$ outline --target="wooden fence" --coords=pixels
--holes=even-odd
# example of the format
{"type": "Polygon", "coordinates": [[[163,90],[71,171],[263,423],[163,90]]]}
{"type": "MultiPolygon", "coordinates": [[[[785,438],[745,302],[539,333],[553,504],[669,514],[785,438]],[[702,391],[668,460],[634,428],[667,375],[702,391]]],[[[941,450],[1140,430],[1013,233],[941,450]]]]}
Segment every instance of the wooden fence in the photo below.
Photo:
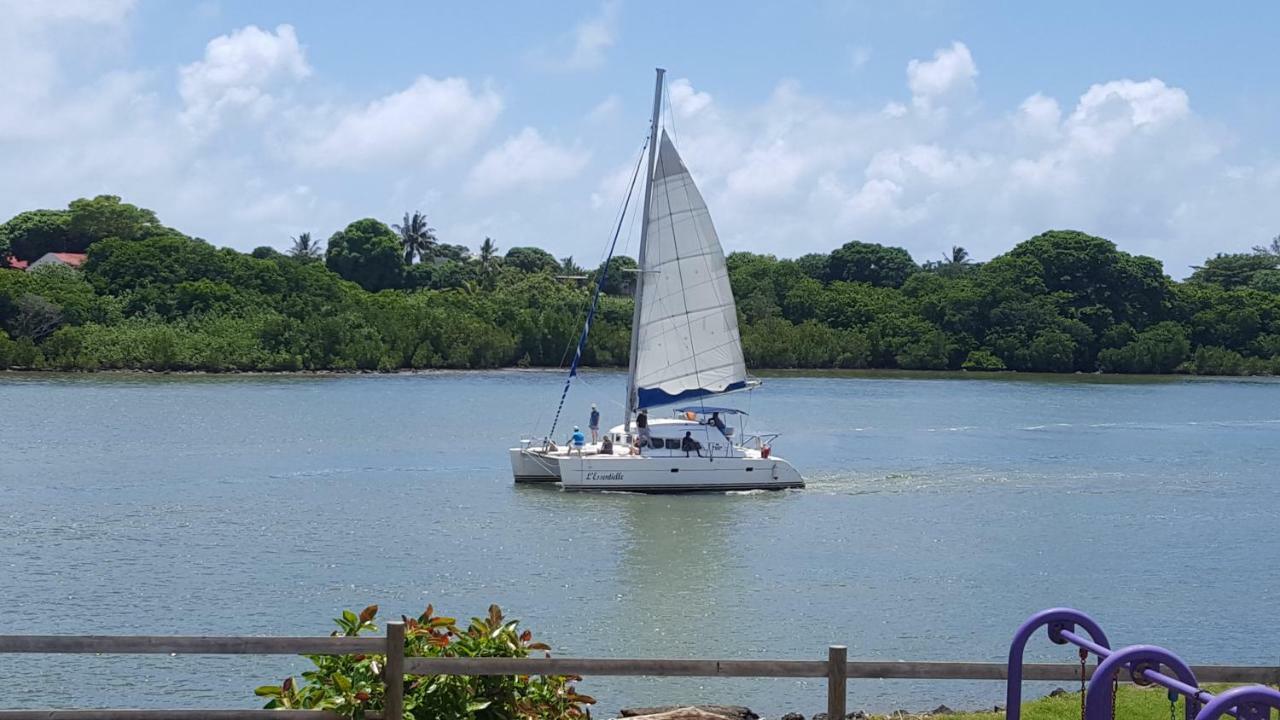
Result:
{"type": "MultiPolygon", "coordinates": [[[[847,680],[851,679],[1006,680],[1006,663],[976,662],[848,661],[845,646],[829,646],[827,660],[602,659],[581,658],[438,658],[404,657],[404,623],[389,622],[386,637],[268,637],[0,635],[0,653],[89,654],[317,655],[386,654],[384,676],[387,682],[383,714],[368,714],[369,720],[400,719],[403,709],[403,679],[405,675],[555,675],[666,677],[826,678],[827,684],[827,714],[833,720],[846,716],[847,680]]],[[[79,709],[75,710],[0,710],[0,720],[242,720],[337,720],[338,716],[326,711],[223,709],[198,709],[182,710],[79,709]]],[[[1280,666],[1192,666],[1200,682],[1280,684],[1280,666]]],[[[1079,664],[1028,663],[1024,667],[1025,680],[1079,681],[1079,664]]]]}

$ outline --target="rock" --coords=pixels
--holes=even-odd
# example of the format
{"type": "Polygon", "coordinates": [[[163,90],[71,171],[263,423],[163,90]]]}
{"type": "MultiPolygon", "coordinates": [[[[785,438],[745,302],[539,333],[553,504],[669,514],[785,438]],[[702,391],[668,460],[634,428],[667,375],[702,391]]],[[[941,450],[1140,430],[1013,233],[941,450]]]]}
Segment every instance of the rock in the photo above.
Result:
{"type": "Polygon", "coordinates": [[[812,720],[828,720],[828,715],[825,713],[816,713],[812,718],[812,720]]]}
{"type": "Polygon", "coordinates": [[[950,715],[955,713],[955,711],[945,705],[939,705],[939,706],[925,714],[932,715],[950,715]]]}
{"type": "Polygon", "coordinates": [[[706,720],[759,720],[759,716],[747,707],[741,706],[707,705],[697,705],[695,706],[666,706],[635,708],[628,708],[620,710],[620,716],[627,718],[648,718],[652,717],[656,720],[681,720],[699,718],[706,718],[706,720]],[[695,711],[701,715],[690,714],[690,711],[695,711]]]}
{"type": "Polygon", "coordinates": [[[641,715],[622,716],[633,718],[637,720],[729,720],[728,716],[708,712],[693,706],[687,707],[676,707],[665,709],[659,712],[641,715]]]}
{"type": "Polygon", "coordinates": [[[999,713],[1005,712],[1005,706],[997,704],[993,706],[993,711],[999,713]]]}
{"type": "Polygon", "coordinates": [[[847,714],[846,716],[846,720],[868,720],[869,716],[867,712],[862,710],[858,710],[847,714]]]}
{"type": "Polygon", "coordinates": [[[779,720],[806,720],[803,714],[792,712],[784,714],[779,720]]]}
{"type": "Polygon", "coordinates": [[[1051,691],[1048,695],[1048,697],[1054,697],[1054,698],[1063,696],[1068,695],[1068,691],[1063,688],[1059,687],[1051,691]]]}

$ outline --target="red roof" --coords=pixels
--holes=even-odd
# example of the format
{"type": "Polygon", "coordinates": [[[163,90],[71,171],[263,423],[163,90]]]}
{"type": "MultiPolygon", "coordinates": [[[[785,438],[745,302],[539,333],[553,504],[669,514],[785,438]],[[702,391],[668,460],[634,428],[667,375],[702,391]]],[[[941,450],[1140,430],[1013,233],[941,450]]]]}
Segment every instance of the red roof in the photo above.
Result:
{"type": "Polygon", "coordinates": [[[11,255],[0,258],[0,267],[6,267],[19,270],[25,270],[29,264],[27,261],[22,261],[11,255]]]}
{"type": "Polygon", "coordinates": [[[87,255],[83,253],[56,252],[51,254],[67,265],[74,267],[79,267],[86,259],[87,255]]]}

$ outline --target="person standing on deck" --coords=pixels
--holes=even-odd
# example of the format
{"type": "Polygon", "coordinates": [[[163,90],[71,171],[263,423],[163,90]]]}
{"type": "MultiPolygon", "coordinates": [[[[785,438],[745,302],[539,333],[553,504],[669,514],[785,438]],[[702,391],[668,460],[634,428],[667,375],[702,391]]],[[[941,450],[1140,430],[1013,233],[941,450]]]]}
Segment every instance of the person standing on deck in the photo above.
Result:
{"type": "Polygon", "coordinates": [[[647,412],[643,409],[637,414],[636,421],[637,434],[640,447],[643,448],[648,445],[650,437],[647,421],[647,412]]]}
{"type": "Polygon", "coordinates": [[[582,432],[579,427],[575,425],[572,432],[571,441],[572,448],[580,457],[583,453],[583,449],[585,444],[585,436],[582,432]]]}
{"type": "Polygon", "coordinates": [[[589,419],[589,427],[592,437],[592,443],[597,443],[599,440],[599,426],[600,414],[595,403],[592,403],[589,419]]]}

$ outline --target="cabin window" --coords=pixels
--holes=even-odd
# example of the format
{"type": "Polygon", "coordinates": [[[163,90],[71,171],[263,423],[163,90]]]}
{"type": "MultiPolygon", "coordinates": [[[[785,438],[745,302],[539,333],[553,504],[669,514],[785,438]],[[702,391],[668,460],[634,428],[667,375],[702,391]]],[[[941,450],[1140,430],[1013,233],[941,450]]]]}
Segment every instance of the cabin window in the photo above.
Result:
{"type": "Polygon", "coordinates": [[[679,450],[681,447],[681,441],[677,439],[667,438],[665,441],[665,448],[669,450],[679,450]]]}
{"type": "Polygon", "coordinates": [[[664,442],[662,438],[651,438],[650,443],[651,448],[656,449],[663,449],[664,445],[664,442]]]}

